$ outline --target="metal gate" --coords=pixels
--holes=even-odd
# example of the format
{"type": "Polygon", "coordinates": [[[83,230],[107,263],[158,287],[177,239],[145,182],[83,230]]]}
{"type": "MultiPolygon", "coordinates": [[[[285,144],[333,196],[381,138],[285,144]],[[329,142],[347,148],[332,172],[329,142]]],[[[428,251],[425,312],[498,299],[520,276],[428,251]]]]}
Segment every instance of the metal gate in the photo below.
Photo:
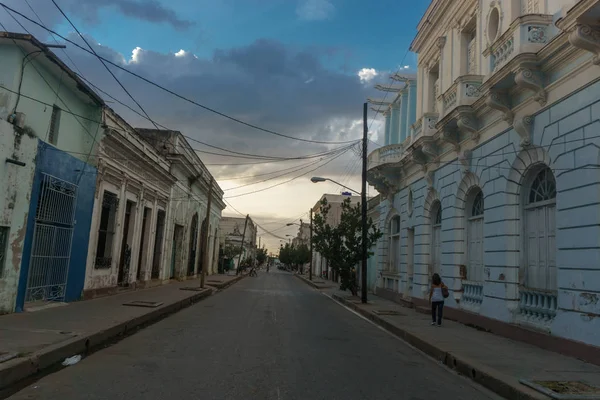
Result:
{"type": "Polygon", "coordinates": [[[47,174],[42,174],[42,179],[35,219],[35,222],[25,298],[25,302],[44,301],[60,301],[64,300],[66,289],[70,258],[73,232],[75,223],[74,219],[77,200],[77,185],[65,181],[47,174]]]}

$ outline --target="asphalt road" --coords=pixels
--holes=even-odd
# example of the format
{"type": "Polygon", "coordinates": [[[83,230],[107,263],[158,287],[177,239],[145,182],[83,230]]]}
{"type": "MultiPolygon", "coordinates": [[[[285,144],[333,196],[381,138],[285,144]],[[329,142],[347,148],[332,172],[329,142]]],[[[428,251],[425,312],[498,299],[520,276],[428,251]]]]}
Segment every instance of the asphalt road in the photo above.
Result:
{"type": "Polygon", "coordinates": [[[452,399],[501,399],[486,390],[447,370],[429,358],[356,315],[287,273],[262,271],[257,278],[246,278],[222,292],[176,314],[84,359],[77,364],[45,377],[14,395],[9,399],[112,399],[142,400],[189,399],[331,400],[380,399],[409,400],[452,399]]]}

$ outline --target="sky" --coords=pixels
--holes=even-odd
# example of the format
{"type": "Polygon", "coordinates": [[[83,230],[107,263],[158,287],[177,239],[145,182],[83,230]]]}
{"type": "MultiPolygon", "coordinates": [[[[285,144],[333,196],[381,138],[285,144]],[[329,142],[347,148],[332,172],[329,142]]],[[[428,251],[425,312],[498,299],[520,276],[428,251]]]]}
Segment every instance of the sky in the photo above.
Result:
{"type": "MultiPolygon", "coordinates": [[[[294,137],[323,142],[345,142],[362,137],[362,107],[368,96],[380,98],[385,94],[374,90],[375,83],[390,85],[389,74],[399,71],[414,72],[417,57],[408,51],[419,21],[429,4],[427,0],[378,0],[370,3],[352,0],[55,0],[98,54],[123,67],[207,107],[262,128],[294,137]]],[[[304,159],[264,163],[261,159],[211,155],[204,152],[223,152],[196,142],[191,143],[225,192],[227,207],[223,214],[229,216],[250,215],[259,225],[259,236],[268,249],[275,252],[283,239],[297,234],[298,226],[285,226],[290,222],[308,221],[308,211],[324,193],[339,193],[346,190],[331,182],[312,184],[310,176],[327,177],[360,191],[360,153],[352,149],[343,152],[343,144],[310,143],[284,138],[242,125],[177,98],[113,67],[113,72],[154,121],[207,144],[242,153],[272,157],[300,157],[338,150],[335,154],[304,159]]],[[[139,111],[136,106],[95,57],[66,42],[67,49],[55,51],[72,69],[113,97],[139,111]]],[[[85,47],[85,43],[50,0],[1,0],[4,4],[85,47]]],[[[15,15],[21,26],[4,9],[0,9],[0,22],[10,31],[23,33],[25,29],[45,43],[66,43],[33,23],[15,15]]],[[[101,93],[110,106],[133,126],[152,127],[152,123],[101,93]]],[[[382,116],[369,112],[369,152],[381,144],[382,116]]],[[[377,195],[371,187],[368,194],[377,195]]]]}

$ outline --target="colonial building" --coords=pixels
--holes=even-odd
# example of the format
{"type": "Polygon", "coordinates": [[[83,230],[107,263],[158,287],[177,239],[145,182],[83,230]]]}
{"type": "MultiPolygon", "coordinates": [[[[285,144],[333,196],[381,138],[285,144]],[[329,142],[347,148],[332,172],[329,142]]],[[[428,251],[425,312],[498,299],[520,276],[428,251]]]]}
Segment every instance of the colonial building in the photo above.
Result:
{"type": "MultiPolygon", "coordinates": [[[[225,246],[229,245],[238,248],[242,247],[241,261],[249,257],[255,258],[257,246],[257,227],[249,216],[247,218],[239,217],[222,217],[220,223],[220,230],[221,234],[220,239],[221,246],[225,246]]],[[[236,256],[234,259],[234,269],[239,266],[240,257],[236,256]]]]}
{"type": "Polygon", "coordinates": [[[485,325],[490,319],[593,345],[600,346],[600,267],[600,214],[597,207],[600,200],[599,148],[600,82],[600,24],[597,17],[600,6],[597,0],[551,2],[535,0],[481,1],[471,0],[453,1],[433,0],[420,24],[411,49],[418,54],[416,122],[412,124],[411,137],[395,157],[384,156],[397,144],[388,144],[369,155],[369,181],[385,198],[380,207],[380,225],[386,234],[379,244],[382,277],[377,294],[425,304],[432,273],[439,273],[452,292],[446,302],[453,316],[485,325]]]}
{"type": "Polygon", "coordinates": [[[98,173],[96,183],[95,199],[88,255],[84,297],[88,298],[117,291],[119,288],[144,286],[150,282],[159,283],[164,276],[163,267],[167,264],[163,257],[167,241],[165,239],[167,216],[170,204],[171,189],[177,180],[171,173],[169,161],[138,134],[137,131],[106,106],[104,110],[104,122],[106,126],[106,134],[98,149],[98,173]]]}
{"type": "Polygon", "coordinates": [[[45,45],[30,35],[0,32],[0,157],[0,184],[2,188],[0,199],[0,314],[46,305],[48,301],[71,301],[79,299],[84,285],[86,260],[96,178],[95,160],[92,156],[104,134],[102,119],[103,101],[45,45]]]}
{"type": "Polygon", "coordinates": [[[165,216],[166,220],[164,237],[167,244],[163,246],[158,275],[160,280],[191,278],[197,276],[205,267],[207,275],[217,272],[219,248],[219,229],[222,211],[225,207],[223,192],[191,146],[180,132],[139,128],[135,129],[143,138],[154,146],[155,150],[164,156],[169,163],[169,173],[176,179],[170,190],[170,204],[165,216]],[[203,251],[207,236],[208,234],[208,249],[206,255],[203,251]],[[210,195],[211,196],[209,216],[207,220],[207,211],[210,195]]]}

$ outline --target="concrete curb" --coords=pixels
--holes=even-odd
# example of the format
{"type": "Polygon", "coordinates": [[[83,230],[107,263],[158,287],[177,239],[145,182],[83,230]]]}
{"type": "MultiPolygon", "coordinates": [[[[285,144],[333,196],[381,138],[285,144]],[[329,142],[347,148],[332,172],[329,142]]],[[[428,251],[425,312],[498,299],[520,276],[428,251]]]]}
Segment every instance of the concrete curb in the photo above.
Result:
{"type": "Polygon", "coordinates": [[[307,279],[300,275],[294,274],[295,278],[296,277],[310,286],[316,289],[325,289],[333,287],[330,285],[320,285],[314,282],[307,279]]]}
{"type": "MultiPolygon", "coordinates": [[[[82,335],[44,348],[35,352],[28,356],[11,360],[0,364],[0,390],[5,389],[21,381],[31,377],[61,362],[66,358],[78,354],[86,354],[102,345],[134,332],[139,329],[157,322],[167,316],[190,306],[212,295],[213,291],[208,289],[202,292],[197,293],[187,298],[163,305],[140,316],[121,322],[102,330],[82,335]]],[[[231,284],[240,280],[231,280],[231,284]]]]}
{"type": "Polygon", "coordinates": [[[445,350],[436,344],[425,341],[412,333],[387,321],[383,318],[367,310],[363,309],[359,306],[336,294],[332,294],[332,298],[371,321],[387,330],[396,336],[418,349],[439,361],[449,368],[458,372],[490,390],[507,399],[522,400],[541,400],[549,398],[540,393],[520,384],[517,378],[507,376],[486,366],[474,361],[445,350]]]}

